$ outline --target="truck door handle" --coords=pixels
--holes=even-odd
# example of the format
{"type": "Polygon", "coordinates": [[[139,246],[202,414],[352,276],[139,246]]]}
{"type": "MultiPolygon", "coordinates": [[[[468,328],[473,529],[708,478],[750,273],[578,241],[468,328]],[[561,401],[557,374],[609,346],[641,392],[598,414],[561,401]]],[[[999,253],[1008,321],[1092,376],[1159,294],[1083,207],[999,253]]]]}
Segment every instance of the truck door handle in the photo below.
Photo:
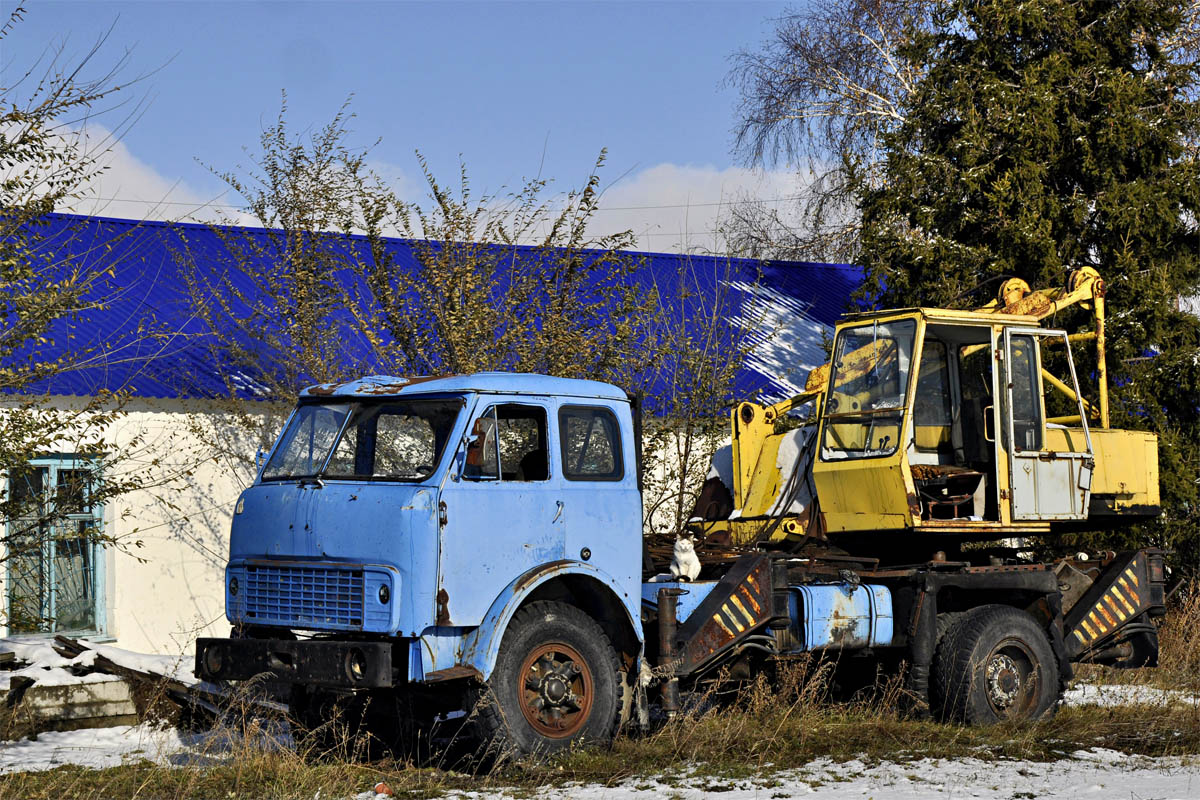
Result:
{"type": "Polygon", "coordinates": [[[563,501],[556,501],[556,512],[552,520],[552,524],[558,521],[562,514],[564,509],[564,505],[563,501]]]}

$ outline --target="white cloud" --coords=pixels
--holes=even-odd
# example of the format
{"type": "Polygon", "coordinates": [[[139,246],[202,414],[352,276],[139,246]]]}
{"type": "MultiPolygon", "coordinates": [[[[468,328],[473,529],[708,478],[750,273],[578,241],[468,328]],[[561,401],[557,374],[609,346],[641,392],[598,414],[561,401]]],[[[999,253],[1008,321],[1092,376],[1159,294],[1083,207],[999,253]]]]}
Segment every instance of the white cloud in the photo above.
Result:
{"type": "Polygon", "coordinates": [[[79,145],[94,154],[98,165],[104,169],[88,182],[80,197],[62,203],[58,210],[73,213],[139,219],[208,222],[227,220],[251,224],[252,220],[232,207],[233,200],[229,196],[213,197],[203,195],[181,180],[165,176],[134,155],[124,142],[114,139],[111,132],[100,126],[93,125],[76,133],[79,145]]]}
{"type": "Polygon", "coordinates": [[[748,201],[767,203],[785,213],[791,205],[786,199],[796,196],[803,188],[803,178],[794,172],[752,170],[736,167],[691,166],[663,163],[622,179],[604,191],[592,230],[596,235],[632,230],[637,238],[639,248],[652,251],[717,252],[720,244],[715,232],[719,221],[733,203],[748,201]]]}

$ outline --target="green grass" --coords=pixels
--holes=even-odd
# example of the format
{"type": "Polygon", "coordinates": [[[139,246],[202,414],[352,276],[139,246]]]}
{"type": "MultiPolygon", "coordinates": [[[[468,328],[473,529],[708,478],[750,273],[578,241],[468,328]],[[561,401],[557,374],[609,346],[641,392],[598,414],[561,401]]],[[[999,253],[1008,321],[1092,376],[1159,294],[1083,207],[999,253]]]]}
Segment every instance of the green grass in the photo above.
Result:
{"type": "MultiPolygon", "coordinates": [[[[774,687],[762,681],[747,688],[734,705],[701,704],[703,712],[674,719],[649,735],[621,738],[610,748],[584,748],[544,763],[508,762],[481,774],[386,760],[364,763],[347,760],[316,763],[289,750],[271,750],[233,736],[234,747],[212,753],[209,766],[165,766],[144,762],[100,770],[66,766],[52,771],[0,776],[0,798],[278,798],[282,800],[350,797],[385,781],[398,797],[437,797],[448,793],[504,788],[509,796],[531,795],[541,787],[581,782],[611,786],[627,782],[659,786],[729,788],[732,782],[750,780],[769,790],[773,774],[824,757],[839,761],[858,759],[868,763],[933,758],[1057,760],[1080,750],[1100,747],[1149,757],[1200,755],[1200,707],[1182,704],[1063,708],[1051,718],[1031,724],[1004,724],[986,728],[971,728],[912,718],[901,710],[904,704],[896,681],[879,687],[868,697],[853,702],[829,703],[825,667],[803,662],[785,671],[774,687]]],[[[1200,592],[1186,593],[1162,628],[1162,668],[1119,672],[1094,666],[1081,669],[1085,680],[1194,691],[1200,688],[1200,592]]]]}

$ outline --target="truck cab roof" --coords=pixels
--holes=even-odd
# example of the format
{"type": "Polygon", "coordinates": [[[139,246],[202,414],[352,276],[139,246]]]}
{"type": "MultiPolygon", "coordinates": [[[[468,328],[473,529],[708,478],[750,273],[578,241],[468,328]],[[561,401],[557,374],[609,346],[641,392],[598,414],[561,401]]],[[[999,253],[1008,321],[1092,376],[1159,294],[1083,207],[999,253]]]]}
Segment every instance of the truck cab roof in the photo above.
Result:
{"type": "Polygon", "coordinates": [[[346,382],[317,384],[300,391],[301,399],[334,397],[349,398],[369,398],[410,396],[428,394],[482,393],[568,396],[593,399],[628,400],[628,394],[616,386],[598,381],[562,378],[531,373],[480,372],[464,375],[396,377],[388,376],[369,376],[346,382]]]}

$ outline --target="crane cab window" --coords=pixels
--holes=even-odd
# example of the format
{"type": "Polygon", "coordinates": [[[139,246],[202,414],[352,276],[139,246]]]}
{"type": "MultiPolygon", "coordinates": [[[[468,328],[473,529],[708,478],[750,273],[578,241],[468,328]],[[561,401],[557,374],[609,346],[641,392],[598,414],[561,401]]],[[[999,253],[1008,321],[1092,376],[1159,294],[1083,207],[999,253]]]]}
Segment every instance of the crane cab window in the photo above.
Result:
{"type": "Polygon", "coordinates": [[[491,407],[475,420],[467,450],[463,476],[468,479],[513,481],[520,482],[544,481],[549,479],[546,412],[542,407],[517,404],[499,404],[491,407]]]}
{"type": "Polygon", "coordinates": [[[822,460],[880,457],[894,454],[899,446],[917,321],[907,319],[888,323],[874,322],[840,331],[835,346],[821,453],[822,460]]]}
{"type": "Polygon", "coordinates": [[[1011,353],[1010,376],[1012,387],[1013,446],[1017,450],[1040,450],[1042,446],[1042,402],[1037,345],[1033,337],[1025,334],[1011,337],[1011,353]]]}
{"type": "Polygon", "coordinates": [[[945,343],[927,336],[922,347],[914,405],[914,433],[915,445],[919,450],[943,452],[951,449],[952,406],[948,356],[945,343]]]}

